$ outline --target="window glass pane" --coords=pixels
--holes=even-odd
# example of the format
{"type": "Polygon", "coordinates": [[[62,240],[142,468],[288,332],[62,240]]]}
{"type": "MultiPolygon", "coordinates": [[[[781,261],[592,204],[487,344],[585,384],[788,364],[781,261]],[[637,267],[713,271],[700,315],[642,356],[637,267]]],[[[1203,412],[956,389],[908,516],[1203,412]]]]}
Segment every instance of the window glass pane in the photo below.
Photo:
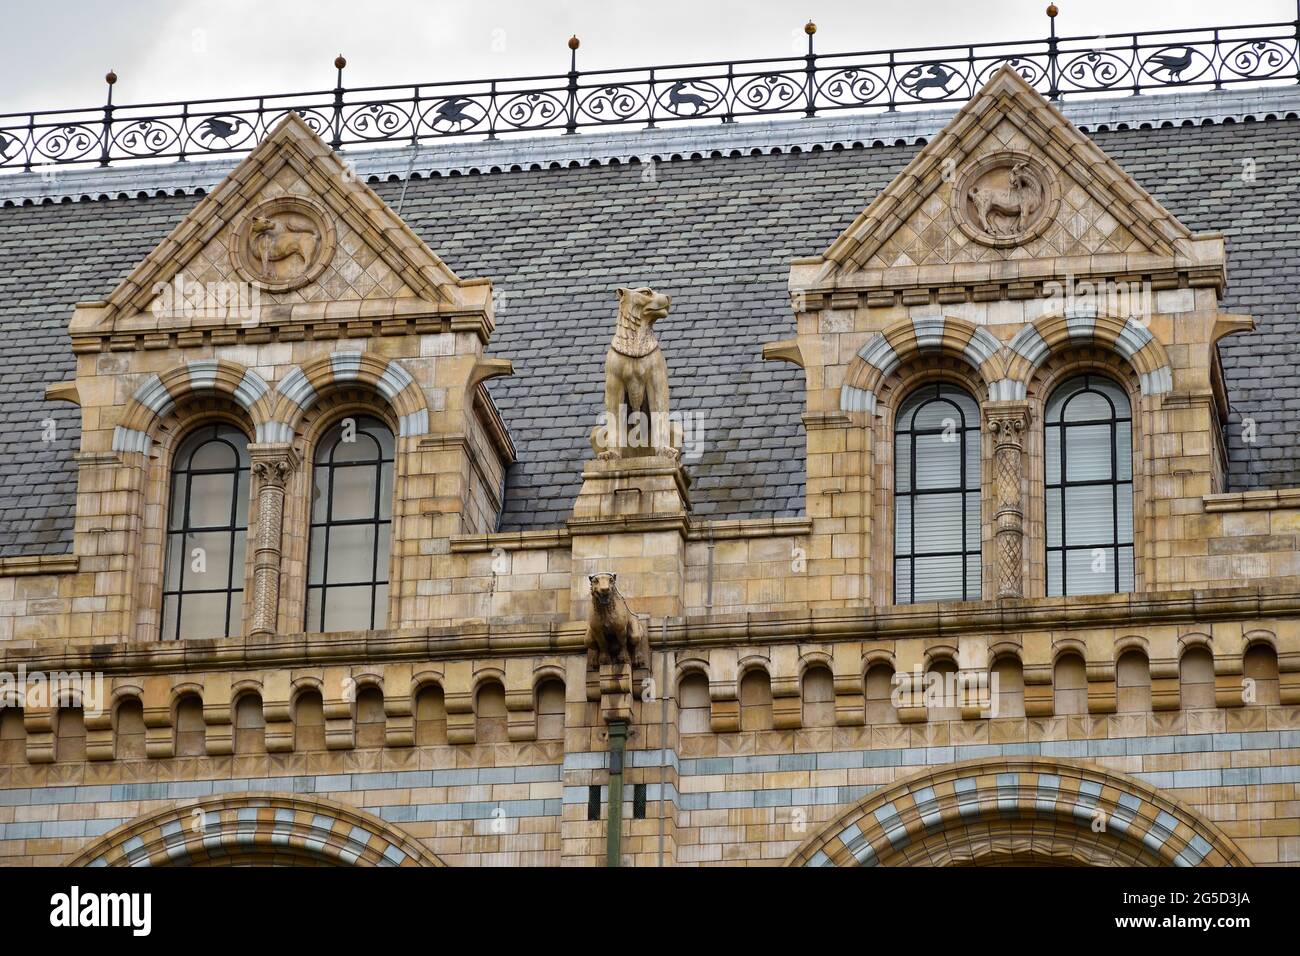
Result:
{"type": "Polygon", "coordinates": [[[1075,395],[1065,403],[1063,418],[1066,423],[1073,422],[1108,420],[1114,417],[1112,405],[1106,398],[1090,390],[1075,395]]]}
{"type": "Polygon", "coordinates": [[[1132,427],[1130,422],[1122,422],[1117,425],[1116,436],[1117,477],[1121,480],[1132,480],[1132,427]]]}
{"type": "Polygon", "coordinates": [[[201,470],[222,469],[233,470],[239,464],[239,457],[229,443],[222,440],[208,440],[195,449],[190,460],[189,466],[191,470],[201,470]]]}
{"type": "Polygon", "coordinates": [[[910,553],[911,541],[911,512],[912,498],[897,498],[895,516],[895,545],[896,553],[901,554],[910,553]]]}
{"type": "Polygon", "coordinates": [[[966,461],[966,484],[968,488],[979,488],[981,472],[981,444],[978,430],[969,430],[964,433],[963,443],[965,447],[966,461]]]}
{"type": "Polygon", "coordinates": [[[1120,591],[1132,591],[1134,582],[1134,568],[1133,549],[1130,545],[1119,549],[1118,557],[1120,584],[1120,591]]]}
{"type": "Polygon", "coordinates": [[[1089,375],[1088,380],[1089,388],[1102,393],[1112,401],[1116,418],[1125,418],[1130,417],[1131,412],[1127,394],[1118,384],[1107,378],[1097,375],[1089,375]]]}
{"type": "Polygon", "coordinates": [[[915,516],[915,545],[917,554],[962,550],[961,494],[933,494],[917,496],[914,500],[915,516]]]}
{"type": "Polygon", "coordinates": [[[387,626],[388,595],[389,589],[387,585],[378,585],[375,589],[375,599],[374,618],[373,629],[380,629],[387,626]]]}
{"type": "Polygon", "coordinates": [[[176,591],[180,589],[181,581],[181,575],[186,563],[184,559],[185,553],[185,535],[178,533],[168,534],[166,565],[166,572],[164,584],[164,589],[170,591],[176,591]]]}
{"type": "Polygon", "coordinates": [[[367,461],[377,461],[380,456],[379,446],[372,436],[361,430],[360,421],[355,432],[349,429],[339,428],[335,441],[332,460],[336,463],[367,461]]]}
{"type": "Polygon", "coordinates": [[[1048,552],[1047,559],[1047,595],[1062,595],[1062,569],[1063,555],[1061,551],[1048,552]]]}
{"type": "Polygon", "coordinates": [[[960,431],[963,426],[963,417],[959,409],[951,402],[945,399],[926,402],[917,412],[912,425],[912,430],[937,430],[960,431]]]}
{"type": "Polygon", "coordinates": [[[1058,488],[1046,490],[1046,527],[1047,543],[1049,547],[1057,547],[1061,545],[1061,501],[1062,491],[1058,488]]]}
{"type": "Polygon", "coordinates": [[[235,477],[233,473],[221,474],[196,474],[192,476],[189,515],[189,528],[228,527],[232,526],[233,498],[235,487],[235,477]]]}
{"type": "Polygon", "coordinates": [[[915,601],[919,603],[942,601],[962,600],[963,592],[962,559],[960,555],[948,557],[918,557],[915,561],[915,601]]]}
{"type": "Polygon", "coordinates": [[[916,488],[921,489],[952,488],[960,487],[961,451],[960,432],[916,435],[916,488]]]}
{"type": "Polygon", "coordinates": [[[982,572],[979,554],[973,554],[967,557],[967,583],[966,600],[978,600],[981,596],[981,576],[982,572]]]}
{"type": "Polygon", "coordinates": [[[962,546],[965,551],[978,550],[980,546],[981,534],[980,496],[978,492],[968,492],[966,496],[966,516],[965,539],[962,546]]]}
{"type": "Polygon", "coordinates": [[[1081,376],[1068,381],[1055,390],[1049,399],[1044,417],[1047,422],[1060,422],[1066,404],[1070,397],[1084,388],[1085,377],[1081,376]]]}
{"type": "Polygon", "coordinates": [[[895,492],[907,492],[911,490],[910,480],[911,456],[911,440],[906,437],[901,437],[895,443],[895,492]]]}
{"type": "Polygon", "coordinates": [[[1113,549],[1106,548],[1072,550],[1067,551],[1065,560],[1067,593],[1071,595],[1086,594],[1109,593],[1115,590],[1114,578],[1115,560],[1113,549]]]}
{"type": "Polygon", "coordinates": [[[235,526],[246,528],[248,524],[248,511],[250,495],[250,471],[246,469],[239,470],[236,491],[236,505],[235,526]]]}
{"type": "Polygon", "coordinates": [[[204,639],[227,636],[226,615],[229,595],[225,592],[217,593],[188,593],[183,596],[181,602],[180,628],[179,637],[183,639],[204,639]]]}
{"type": "Polygon", "coordinates": [[[1124,543],[1130,543],[1133,539],[1132,504],[1132,490],[1130,485],[1122,484],[1117,487],[1118,520],[1119,518],[1117,541],[1124,543]]]}
{"type": "Polygon", "coordinates": [[[366,582],[372,581],[375,539],[375,526],[371,524],[335,526],[330,529],[326,584],[366,582]]]}
{"type": "Polygon", "coordinates": [[[316,633],[322,631],[321,616],[321,600],[324,592],[322,588],[309,587],[307,592],[306,611],[306,630],[311,633],[316,633]]]}
{"type": "Polygon", "coordinates": [[[162,629],[161,633],[163,639],[172,639],[176,637],[177,607],[179,600],[179,595],[164,595],[162,613],[162,629]]]}
{"type": "Polygon", "coordinates": [[[327,632],[370,629],[370,623],[372,588],[368,585],[352,587],[336,587],[328,589],[325,606],[325,622],[323,630],[327,632]]]}
{"type": "Polygon", "coordinates": [[[342,521],[364,518],[374,518],[376,510],[376,481],[377,475],[375,466],[341,466],[333,469],[333,491],[331,520],[342,521]]]}
{"type": "Polygon", "coordinates": [[[391,550],[390,546],[391,524],[378,525],[378,547],[375,554],[374,565],[374,580],[379,581],[387,581],[391,550]]]}
{"type": "Polygon", "coordinates": [[[1047,427],[1045,431],[1045,446],[1044,457],[1045,477],[1047,484],[1055,484],[1060,482],[1060,443],[1061,429],[1057,427],[1047,427]]]}
{"type": "Polygon", "coordinates": [[[328,487],[331,470],[325,467],[316,467],[313,471],[312,502],[312,522],[317,523],[324,523],[328,517],[328,487]]]}
{"type": "Polygon", "coordinates": [[[393,464],[389,462],[381,465],[381,482],[379,502],[379,516],[383,519],[389,519],[392,515],[393,491],[393,464]]]}
{"type": "Polygon", "coordinates": [[[1072,487],[1065,488],[1066,536],[1065,544],[1070,546],[1096,544],[1112,544],[1114,540],[1114,486],[1107,484],[1072,487]]]}
{"type": "Polygon", "coordinates": [[[172,478],[168,526],[169,530],[178,530],[182,528],[185,520],[187,477],[184,473],[175,473],[172,478]]]}
{"type": "Polygon", "coordinates": [[[1067,481],[1103,480],[1112,478],[1111,466],[1112,430],[1109,424],[1066,427],[1065,432],[1067,481]]]}
{"type": "Polygon", "coordinates": [[[185,547],[183,579],[185,590],[203,590],[226,589],[229,584],[232,535],[226,531],[189,533],[185,538],[185,547]]]}
{"type": "Polygon", "coordinates": [[[910,570],[911,564],[910,559],[900,558],[895,560],[895,602],[900,603],[911,603],[911,577],[910,570]]]}

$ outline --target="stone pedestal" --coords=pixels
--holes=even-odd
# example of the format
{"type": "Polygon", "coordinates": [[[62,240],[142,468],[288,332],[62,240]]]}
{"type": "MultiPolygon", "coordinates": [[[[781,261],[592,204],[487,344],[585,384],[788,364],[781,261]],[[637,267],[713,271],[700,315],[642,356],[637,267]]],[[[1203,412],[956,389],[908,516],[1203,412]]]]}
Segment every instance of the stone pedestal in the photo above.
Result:
{"type": "Polygon", "coordinates": [[[625,458],[588,461],[584,468],[582,488],[568,526],[572,539],[572,616],[585,620],[590,607],[589,575],[602,571],[617,574],[617,587],[635,613],[655,619],[681,616],[684,607],[685,545],[689,510],[688,479],[679,461],[665,456],[633,455],[631,449],[625,458]]]}

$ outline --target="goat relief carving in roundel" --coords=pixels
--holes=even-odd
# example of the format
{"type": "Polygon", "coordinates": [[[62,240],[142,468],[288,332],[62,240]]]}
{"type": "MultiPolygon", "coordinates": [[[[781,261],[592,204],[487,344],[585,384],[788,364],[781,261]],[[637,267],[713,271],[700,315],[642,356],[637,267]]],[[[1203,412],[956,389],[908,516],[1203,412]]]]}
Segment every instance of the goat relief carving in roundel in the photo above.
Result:
{"type": "Polygon", "coordinates": [[[267,291],[282,292],[301,287],[318,276],[333,256],[335,243],[334,228],[325,212],[310,201],[297,197],[280,197],[260,204],[249,211],[239,223],[231,253],[235,267],[246,279],[267,291]]]}
{"type": "Polygon", "coordinates": [[[1059,201],[1055,181],[1044,164],[1033,156],[1019,153],[999,153],[977,161],[958,177],[953,198],[956,221],[967,236],[982,244],[999,247],[1018,245],[1038,235],[1052,219],[1059,201]]]}

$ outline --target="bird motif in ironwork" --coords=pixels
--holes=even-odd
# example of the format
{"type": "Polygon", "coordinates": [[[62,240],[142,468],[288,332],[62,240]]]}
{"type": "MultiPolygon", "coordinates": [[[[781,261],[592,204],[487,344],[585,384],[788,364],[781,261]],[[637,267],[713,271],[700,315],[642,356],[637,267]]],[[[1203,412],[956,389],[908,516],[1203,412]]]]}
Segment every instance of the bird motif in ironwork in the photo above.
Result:
{"type": "Polygon", "coordinates": [[[207,119],[201,124],[197,135],[199,139],[206,141],[213,138],[219,138],[228,142],[237,132],[242,122],[236,117],[232,123],[220,118],[213,117],[207,119]]]}
{"type": "Polygon", "coordinates": [[[475,100],[464,97],[455,97],[444,100],[434,112],[438,118],[434,121],[434,125],[444,121],[455,125],[459,129],[462,124],[475,121],[474,117],[466,111],[466,107],[473,105],[475,100]]]}
{"type": "Polygon", "coordinates": [[[1174,51],[1164,54],[1153,55],[1148,61],[1149,68],[1152,73],[1163,70],[1168,72],[1170,81],[1180,81],[1182,72],[1191,65],[1194,52],[1191,47],[1183,48],[1182,55],[1174,55],[1174,51]],[[1157,65],[1153,68],[1149,67],[1152,63],[1157,65]]]}

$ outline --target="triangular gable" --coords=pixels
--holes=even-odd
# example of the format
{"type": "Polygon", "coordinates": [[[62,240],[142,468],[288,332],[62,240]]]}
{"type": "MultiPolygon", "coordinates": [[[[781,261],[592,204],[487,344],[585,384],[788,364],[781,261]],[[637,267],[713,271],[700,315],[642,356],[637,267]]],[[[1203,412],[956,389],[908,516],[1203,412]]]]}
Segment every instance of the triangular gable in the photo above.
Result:
{"type": "Polygon", "coordinates": [[[851,273],[975,263],[1113,256],[1186,261],[1195,256],[1193,236],[1188,230],[1010,67],[1004,65],[824,252],[816,286],[851,273]],[[1033,222],[1020,222],[1016,210],[1033,206],[1033,222]],[[1019,182],[1012,178],[1012,166],[1022,164],[1019,182]],[[982,211],[972,190],[987,207],[982,211]]]}
{"type": "Polygon", "coordinates": [[[303,119],[291,111],[258,146],[157,245],[102,303],[86,309],[85,321],[74,321],[74,335],[151,325],[159,331],[192,326],[185,313],[184,295],[196,290],[237,286],[254,287],[261,303],[277,307],[270,312],[278,317],[319,314],[323,305],[342,315],[406,315],[483,308],[484,291],[463,288],[485,284],[477,280],[463,281],[313,132],[303,119]]]}

